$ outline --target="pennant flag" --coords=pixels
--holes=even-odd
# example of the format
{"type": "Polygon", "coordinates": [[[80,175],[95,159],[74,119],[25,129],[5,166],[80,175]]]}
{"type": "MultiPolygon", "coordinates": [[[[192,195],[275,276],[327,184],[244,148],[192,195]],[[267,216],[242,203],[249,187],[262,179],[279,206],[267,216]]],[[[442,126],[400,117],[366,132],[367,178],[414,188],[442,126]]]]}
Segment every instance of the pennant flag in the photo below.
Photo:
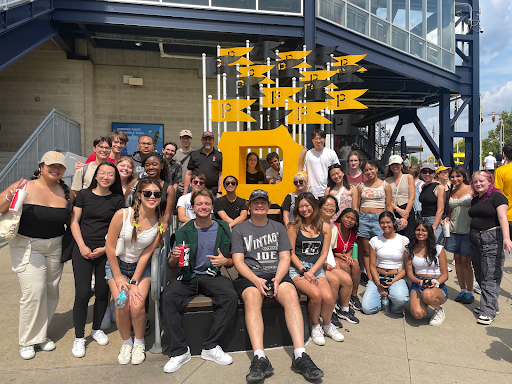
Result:
{"type": "Polygon", "coordinates": [[[241,67],[239,68],[239,72],[242,77],[266,77],[268,71],[270,71],[276,65],[251,65],[253,66],[245,67],[241,67]]]}
{"type": "Polygon", "coordinates": [[[339,73],[332,77],[331,81],[335,84],[340,88],[344,88],[347,86],[353,86],[354,83],[364,83],[364,80],[363,80],[354,73],[345,73],[341,71],[339,73]]]}
{"type": "Polygon", "coordinates": [[[345,56],[334,57],[332,58],[336,61],[333,63],[333,67],[342,67],[346,66],[355,65],[367,55],[365,54],[361,55],[351,55],[345,56]]]}
{"type": "MultiPolygon", "coordinates": [[[[305,100],[309,101],[326,100],[333,99],[330,95],[326,93],[324,88],[322,87],[316,87],[318,88],[308,89],[306,87],[306,93],[305,100]]],[[[312,83],[308,83],[304,86],[310,85],[312,83]]]]}
{"type": "Polygon", "coordinates": [[[274,50],[281,44],[280,42],[270,41],[262,41],[264,42],[254,43],[254,49],[250,53],[251,59],[256,60],[267,59],[265,58],[278,59],[274,50]]]}
{"type": "Polygon", "coordinates": [[[274,87],[272,88],[263,88],[264,97],[263,99],[262,106],[265,108],[285,108],[285,100],[289,98],[304,88],[298,87],[274,87]]]}
{"type": "Polygon", "coordinates": [[[331,124],[330,120],[324,117],[319,114],[320,111],[328,106],[328,102],[317,102],[299,103],[289,100],[289,107],[292,111],[289,116],[288,121],[289,124],[331,124]]]}
{"type": "Polygon", "coordinates": [[[299,51],[279,52],[279,60],[299,59],[303,59],[311,53],[311,50],[307,51],[301,51],[303,50],[299,51]]]}
{"type": "Polygon", "coordinates": [[[367,109],[367,106],[354,99],[358,98],[365,93],[367,89],[361,90],[353,90],[337,91],[329,92],[329,95],[334,98],[328,101],[330,111],[331,110],[336,110],[359,109],[367,109]]]}
{"type": "Polygon", "coordinates": [[[212,120],[216,122],[228,122],[232,121],[251,122],[256,122],[256,120],[241,110],[253,104],[257,100],[235,99],[227,99],[225,100],[212,100],[212,120]]]}
{"type": "Polygon", "coordinates": [[[229,64],[231,66],[236,66],[237,64],[242,65],[248,66],[249,65],[253,65],[253,62],[247,59],[247,58],[243,56],[236,60],[236,61],[229,64]]]}
{"type": "Polygon", "coordinates": [[[251,86],[257,83],[258,79],[262,81],[262,78],[242,78],[228,77],[226,84],[226,92],[228,98],[234,98],[238,96],[242,98],[249,96],[250,98],[254,98],[265,97],[255,88],[251,86]]]}
{"type": "Polygon", "coordinates": [[[322,89],[328,86],[333,82],[329,80],[316,80],[314,81],[310,81],[304,82],[304,88],[307,90],[322,89]]]}
{"type": "Polygon", "coordinates": [[[317,71],[309,71],[303,72],[303,77],[302,81],[305,82],[317,80],[326,80],[339,72],[339,70],[333,70],[329,71],[325,70],[319,70],[317,71]]]}
{"type": "Polygon", "coordinates": [[[285,116],[290,114],[293,111],[289,110],[279,109],[280,110],[271,109],[269,114],[267,108],[262,111],[256,110],[251,112],[251,117],[255,118],[259,124],[260,120],[260,116],[263,116],[264,129],[273,129],[279,126],[283,120],[285,116]]]}
{"type": "Polygon", "coordinates": [[[219,56],[242,56],[252,51],[253,47],[236,47],[234,48],[222,48],[221,47],[219,56]]]}
{"type": "Polygon", "coordinates": [[[311,68],[311,64],[310,66],[307,62],[301,62],[301,63],[293,67],[293,68],[298,69],[306,69],[311,68]]]}
{"type": "Polygon", "coordinates": [[[292,78],[294,77],[298,79],[302,77],[298,69],[293,69],[294,66],[299,64],[299,61],[295,60],[286,60],[278,62],[274,69],[272,70],[271,74],[279,78],[292,78]]]}

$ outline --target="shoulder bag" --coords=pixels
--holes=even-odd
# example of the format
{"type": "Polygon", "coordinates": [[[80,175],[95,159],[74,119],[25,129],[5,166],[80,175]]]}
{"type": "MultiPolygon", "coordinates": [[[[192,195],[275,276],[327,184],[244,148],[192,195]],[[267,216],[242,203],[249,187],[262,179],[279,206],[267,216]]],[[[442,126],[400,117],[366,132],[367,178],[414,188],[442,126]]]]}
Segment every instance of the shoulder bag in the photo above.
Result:
{"type": "MultiPolygon", "coordinates": [[[[13,211],[9,209],[8,211],[0,215],[0,237],[1,237],[8,241],[12,241],[16,236],[18,232],[19,224],[20,224],[21,212],[13,211]]],[[[26,185],[21,190],[25,190],[26,185]]]]}

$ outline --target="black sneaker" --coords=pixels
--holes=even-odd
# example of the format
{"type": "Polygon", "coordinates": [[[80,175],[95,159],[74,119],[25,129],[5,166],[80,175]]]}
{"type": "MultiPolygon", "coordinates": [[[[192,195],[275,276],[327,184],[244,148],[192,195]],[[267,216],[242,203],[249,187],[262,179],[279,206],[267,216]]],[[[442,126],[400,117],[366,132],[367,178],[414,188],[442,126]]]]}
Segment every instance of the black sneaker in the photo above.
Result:
{"type": "Polygon", "coordinates": [[[360,280],[364,283],[367,283],[369,280],[368,276],[365,272],[361,272],[361,276],[360,280]]]}
{"type": "Polygon", "coordinates": [[[349,304],[350,306],[353,310],[362,311],[362,306],[358,296],[351,296],[349,304]]]}
{"type": "Polygon", "coordinates": [[[349,310],[350,311],[345,311],[341,310],[337,312],[337,316],[341,319],[348,321],[350,323],[354,324],[358,324],[359,322],[359,320],[356,316],[355,318],[354,312],[349,310]]]}
{"type": "Polygon", "coordinates": [[[144,335],[144,336],[148,336],[150,334],[151,328],[151,324],[150,319],[147,319],[144,335]]]}
{"type": "Polygon", "coordinates": [[[343,328],[343,326],[341,322],[339,320],[337,313],[333,313],[331,319],[331,323],[337,328],[343,328]]]}
{"type": "Polygon", "coordinates": [[[302,374],[306,379],[311,380],[315,380],[320,378],[324,376],[323,371],[317,367],[307,353],[303,352],[302,357],[296,358],[298,359],[293,359],[291,368],[294,372],[302,374]]]}
{"type": "Polygon", "coordinates": [[[266,357],[259,358],[255,355],[251,363],[249,372],[246,376],[246,382],[254,382],[262,380],[266,377],[271,375],[274,371],[274,370],[268,358],[266,357]]]}

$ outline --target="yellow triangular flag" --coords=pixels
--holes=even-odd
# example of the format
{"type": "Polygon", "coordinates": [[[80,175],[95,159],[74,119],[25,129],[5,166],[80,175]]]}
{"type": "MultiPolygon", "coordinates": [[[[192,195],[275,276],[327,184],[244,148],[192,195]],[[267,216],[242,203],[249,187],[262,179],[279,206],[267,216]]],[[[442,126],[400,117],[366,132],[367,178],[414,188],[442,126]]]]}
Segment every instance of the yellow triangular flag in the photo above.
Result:
{"type": "Polygon", "coordinates": [[[358,98],[365,93],[367,89],[361,90],[355,90],[333,91],[327,93],[334,98],[328,100],[329,108],[331,110],[361,109],[367,109],[367,106],[354,99],[358,98]]]}
{"type": "Polygon", "coordinates": [[[251,122],[255,122],[257,121],[246,113],[241,111],[242,110],[253,104],[257,100],[235,99],[227,99],[225,100],[212,100],[212,120],[216,122],[228,122],[232,121],[251,122]]]}
{"type": "Polygon", "coordinates": [[[279,52],[279,60],[298,59],[303,59],[312,52],[311,51],[311,50],[307,51],[297,51],[283,52],[279,52]]]}
{"type": "Polygon", "coordinates": [[[311,65],[310,65],[306,62],[305,61],[293,67],[295,69],[306,69],[311,68],[311,65]]]}
{"type": "Polygon", "coordinates": [[[355,65],[367,55],[365,54],[361,55],[350,55],[346,56],[334,57],[332,58],[337,62],[333,63],[333,67],[338,67],[342,66],[355,65]]]}
{"type": "Polygon", "coordinates": [[[241,65],[245,65],[245,66],[249,65],[253,65],[253,62],[247,59],[246,57],[242,56],[238,60],[228,65],[232,66],[236,66],[237,64],[241,65]]]}
{"type": "Polygon", "coordinates": [[[239,70],[241,77],[261,77],[266,76],[266,73],[272,69],[276,65],[252,65],[248,67],[240,67],[239,70]]]}
{"type": "Polygon", "coordinates": [[[263,108],[285,108],[285,100],[289,98],[304,88],[300,87],[274,87],[272,88],[263,88],[263,92],[265,96],[262,103],[263,108]]]}
{"type": "Polygon", "coordinates": [[[331,124],[331,121],[326,118],[321,116],[318,112],[327,107],[329,103],[325,102],[309,102],[299,103],[289,100],[289,107],[292,111],[288,116],[288,124],[331,124]]]}
{"type": "Polygon", "coordinates": [[[270,84],[275,84],[275,82],[269,78],[268,77],[264,77],[264,79],[257,84],[265,84],[263,85],[270,84]]]}
{"type": "Polygon", "coordinates": [[[245,55],[250,52],[253,48],[254,47],[236,47],[234,48],[221,48],[220,51],[220,56],[241,56],[245,55]]]}
{"type": "Polygon", "coordinates": [[[334,75],[340,71],[338,70],[334,70],[330,71],[324,70],[320,70],[316,71],[309,71],[303,72],[303,77],[302,81],[326,80],[334,75]]]}

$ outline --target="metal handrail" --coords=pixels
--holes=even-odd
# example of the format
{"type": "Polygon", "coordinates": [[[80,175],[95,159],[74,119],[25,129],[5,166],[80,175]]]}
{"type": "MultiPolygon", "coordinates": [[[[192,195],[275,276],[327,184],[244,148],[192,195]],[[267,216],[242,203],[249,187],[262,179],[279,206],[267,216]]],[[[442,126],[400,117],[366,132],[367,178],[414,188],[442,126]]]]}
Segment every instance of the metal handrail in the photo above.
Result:
{"type": "Polygon", "coordinates": [[[15,5],[17,5],[23,3],[31,2],[33,0],[0,0],[0,9],[6,10],[7,9],[15,5]]]}

